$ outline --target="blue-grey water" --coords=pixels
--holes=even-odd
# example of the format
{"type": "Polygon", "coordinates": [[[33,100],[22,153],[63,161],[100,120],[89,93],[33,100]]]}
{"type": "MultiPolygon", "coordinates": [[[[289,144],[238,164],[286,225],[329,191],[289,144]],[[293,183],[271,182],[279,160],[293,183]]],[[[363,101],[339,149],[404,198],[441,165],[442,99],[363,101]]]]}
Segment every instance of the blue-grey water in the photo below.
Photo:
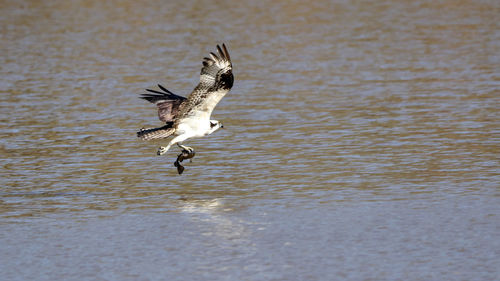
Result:
{"type": "Polygon", "coordinates": [[[1,1],[0,16],[0,167],[0,275],[2,280],[496,280],[500,274],[500,9],[499,1],[249,1],[58,1],[1,1]],[[154,106],[136,97],[159,82],[178,95],[188,95],[198,81],[202,58],[224,41],[233,59],[235,86],[214,111],[213,118],[223,122],[224,128],[205,138],[187,141],[198,153],[180,176],[173,165],[178,148],[159,158],[155,150],[166,141],[141,142],[134,134],[140,128],[160,125],[154,106]]]}

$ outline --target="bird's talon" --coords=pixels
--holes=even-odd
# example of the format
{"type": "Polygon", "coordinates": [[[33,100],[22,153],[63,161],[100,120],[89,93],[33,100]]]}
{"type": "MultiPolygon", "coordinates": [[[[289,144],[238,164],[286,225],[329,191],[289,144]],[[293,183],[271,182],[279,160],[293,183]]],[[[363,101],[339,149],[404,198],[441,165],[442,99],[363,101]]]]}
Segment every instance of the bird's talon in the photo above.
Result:
{"type": "Polygon", "coordinates": [[[157,152],[157,156],[158,154],[159,156],[165,154],[167,151],[166,147],[159,147],[157,152]]]}

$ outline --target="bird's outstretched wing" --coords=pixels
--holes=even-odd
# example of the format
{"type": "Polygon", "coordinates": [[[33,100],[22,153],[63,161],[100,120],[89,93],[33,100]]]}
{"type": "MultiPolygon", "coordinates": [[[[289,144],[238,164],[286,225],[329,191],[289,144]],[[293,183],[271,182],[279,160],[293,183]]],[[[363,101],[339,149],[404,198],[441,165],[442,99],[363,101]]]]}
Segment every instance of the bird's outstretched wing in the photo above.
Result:
{"type": "Polygon", "coordinates": [[[217,45],[217,49],[218,55],[210,51],[210,57],[205,57],[203,61],[203,66],[201,70],[200,77],[200,84],[196,87],[204,88],[208,89],[215,86],[219,82],[220,76],[219,78],[217,74],[221,71],[227,71],[232,69],[232,65],[229,54],[224,43],[221,50],[221,46],[217,45]]]}
{"type": "Polygon", "coordinates": [[[158,116],[161,121],[166,122],[173,122],[175,118],[178,114],[180,105],[186,100],[186,98],[175,94],[170,91],[161,85],[157,84],[161,91],[154,90],[150,89],[145,90],[151,93],[145,94],[141,94],[140,98],[144,99],[148,101],[157,105],[158,109],[158,116]]]}
{"type": "Polygon", "coordinates": [[[205,57],[203,61],[203,66],[201,70],[199,83],[188,97],[180,106],[179,118],[183,118],[196,115],[197,117],[209,118],[211,113],[217,104],[232,87],[234,79],[232,72],[232,63],[225,44],[222,44],[222,48],[217,44],[217,54],[210,52],[209,57],[205,57]]]}

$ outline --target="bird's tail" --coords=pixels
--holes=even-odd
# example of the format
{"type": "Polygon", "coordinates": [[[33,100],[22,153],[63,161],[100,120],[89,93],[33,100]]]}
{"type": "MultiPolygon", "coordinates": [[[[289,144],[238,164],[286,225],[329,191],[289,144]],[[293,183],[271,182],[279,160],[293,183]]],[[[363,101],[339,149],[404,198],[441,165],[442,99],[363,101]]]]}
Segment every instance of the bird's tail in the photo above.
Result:
{"type": "Polygon", "coordinates": [[[170,124],[165,126],[156,128],[141,129],[138,133],[137,131],[137,137],[141,138],[143,140],[150,140],[155,139],[166,138],[173,134],[175,130],[176,129],[172,128],[170,124]]]}

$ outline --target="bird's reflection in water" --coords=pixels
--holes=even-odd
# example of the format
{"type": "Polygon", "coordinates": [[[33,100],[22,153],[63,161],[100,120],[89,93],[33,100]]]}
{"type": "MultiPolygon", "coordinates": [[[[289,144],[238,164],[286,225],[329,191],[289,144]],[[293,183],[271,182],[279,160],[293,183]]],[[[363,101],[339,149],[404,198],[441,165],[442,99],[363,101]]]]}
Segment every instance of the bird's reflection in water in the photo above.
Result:
{"type": "Polygon", "coordinates": [[[203,237],[204,243],[210,244],[220,250],[230,250],[232,254],[240,253],[242,255],[252,255],[256,253],[255,243],[252,240],[252,231],[247,227],[251,222],[241,218],[238,211],[229,205],[221,198],[207,199],[202,199],[184,198],[180,203],[179,209],[191,219],[192,225],[200,228],[200,232],[203,237]]]}

